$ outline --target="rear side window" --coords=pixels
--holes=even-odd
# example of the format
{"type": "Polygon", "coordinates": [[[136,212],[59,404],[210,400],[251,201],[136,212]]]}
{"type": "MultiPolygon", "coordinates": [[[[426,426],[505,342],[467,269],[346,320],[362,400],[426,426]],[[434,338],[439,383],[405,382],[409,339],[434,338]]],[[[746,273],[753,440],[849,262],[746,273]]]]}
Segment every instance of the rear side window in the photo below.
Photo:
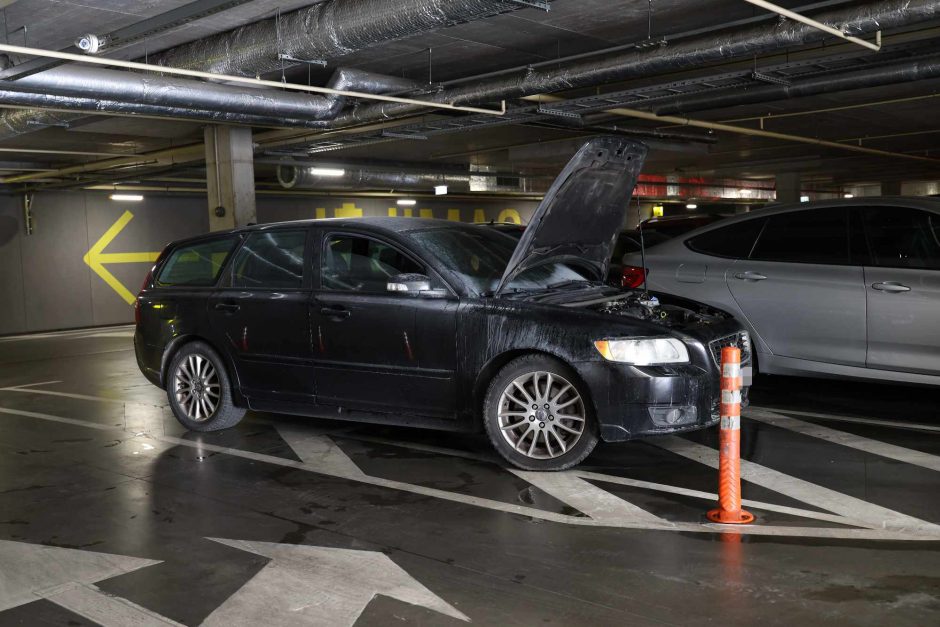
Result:
{"type": "Polygon", "coordinates": [[[738,259],[748,257],[760,232],[766,220],[765,218],[757,218],[737,223],[707,232],[687,240],[686,245],[694,251],[704,254],[713,256],[738,259]]]}
{"type": "Polygon", "coordinates": [[[368,292],[375,293],[386,292],[389,278],[398,274],[409,273],[426,274],[425,269],[388,244],[362,236],[342,235],[331,235],[327,241],[322,258],[321,280],[323,289],[334,290],[368,292]]]}
{"type": "Polygon", "coordinates": [[[849,265],[848,211],[843,207],[805,210],[775,215],[767,218],[767,224],[761,233],[750,257],[754,260],[801,263],[840,265],[849,265]]]}
{"type": "Polygon", "coordinates": [[[903,268],[940,269],[940,215],[920,210],[903,207],[866,207],[861,210],[862,220],[871,258],[870,262],[872,266],[903,268]]]}
{"type": "Polygon", "coordinates": [[[233,265],[232,286],[237,288],[284,289],[300,289],[303,285],[304,255],[306,240],[306,231],[272,231],[253,233],[236,254],[233,265]]]}
{"type": "Polygon", "coordinates": [[[157,279],[157,284],[161,286],[211,286],[215,285],[221,270],[238,241],[237,237],[233,236],[182,246],[173,251],[163,266],[157,279]]]}

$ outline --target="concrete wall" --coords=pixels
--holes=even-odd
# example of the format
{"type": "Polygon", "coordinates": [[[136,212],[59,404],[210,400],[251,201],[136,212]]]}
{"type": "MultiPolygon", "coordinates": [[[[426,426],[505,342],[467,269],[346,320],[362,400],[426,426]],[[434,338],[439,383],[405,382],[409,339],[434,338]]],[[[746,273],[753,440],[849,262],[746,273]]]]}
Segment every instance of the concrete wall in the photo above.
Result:
{"type": "MultiPolygon", "coordinates": [[[[148,194],[142,203],[121,203],[110,200],[105,192],[35,193],[33,204],[33,235],[25,234],[22,196],[0,195],[0,335],[133,322],[133,307],[126,301],[138,290],[151,263],[113,255],[158,252],[170,241],[207,232],[209,222],[206,196],[159,196],[148,194]],[[83,260],[91,248],[109,234],[112,238],[101,249],[99,272],[83,260]]],[[[385,198],[293,197],[258,196],[258,220],[267,222],[323,217],[409,215],[419,215],[464,221],[497,220],[526,221],[538,204],[530,201],[490,200],[484,202],[432,199],[406,209],[385,198]]]]}

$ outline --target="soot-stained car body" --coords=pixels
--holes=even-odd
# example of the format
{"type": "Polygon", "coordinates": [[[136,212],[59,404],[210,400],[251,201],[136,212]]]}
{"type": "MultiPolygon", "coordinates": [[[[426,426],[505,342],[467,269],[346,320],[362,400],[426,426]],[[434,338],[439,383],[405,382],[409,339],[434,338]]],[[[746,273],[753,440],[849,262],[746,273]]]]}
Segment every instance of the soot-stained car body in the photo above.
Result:
{"type": "Polygon", "coordinates": [[[317,220],[256,226],[174,243],[162,254],[138,299],[137,352],[139,367],[152,382],[166,389],[176,418],[193,430],[216,430],[236,424],[246,409],[455,430],[485,430],[499,453],[518,467],[540,470],[566,469],[584,459],[599,439],[614,441],[706,427],[717,422],[720,347],[733,343],[741,347],[746,368],[750,342],[738,323],[723,312],[681,299],[660,299],[641,290],[618,290],[603,283],[623,213],[645,156],[645,146],[617,138],[599,138],[586,143],[555,181],[520,240],[494,230],[445,221],[404,218],[317,220]]]}

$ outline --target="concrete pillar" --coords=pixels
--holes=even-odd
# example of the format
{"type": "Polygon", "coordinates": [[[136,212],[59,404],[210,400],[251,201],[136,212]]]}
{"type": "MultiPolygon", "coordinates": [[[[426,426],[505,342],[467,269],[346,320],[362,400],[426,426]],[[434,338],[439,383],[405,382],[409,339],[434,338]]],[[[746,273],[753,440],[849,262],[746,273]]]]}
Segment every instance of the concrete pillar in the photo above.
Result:
{"type": "Polygon", "coordinates": [[[801,190],[801,182],[800,173],[780,173],[776,175],[776,201],[779,203],[796,203],[800,202],[801,190]]]}
{"type": "Polygon", "coordinates": [[[898,196],[902,195],[902,181],[883,181],[881,184],[881,196],[898,196]]]}
{"type": "Polygon", "coordinates": [[[205,143],[210,231],[224,230],[242,226],[257,222],[253,160],[252,132],[250,128],[223,126],[207,126],[204,132],[205,143]],[[218,207],[224,208],[224,216],[216,215],[222,211],[218,207]]]}

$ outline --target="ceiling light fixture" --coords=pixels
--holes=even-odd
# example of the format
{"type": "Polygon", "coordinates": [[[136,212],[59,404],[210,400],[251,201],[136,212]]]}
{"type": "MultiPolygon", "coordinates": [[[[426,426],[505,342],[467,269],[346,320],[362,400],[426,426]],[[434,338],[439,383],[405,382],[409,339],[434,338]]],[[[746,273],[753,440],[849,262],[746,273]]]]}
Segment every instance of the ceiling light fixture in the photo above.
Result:
{"type": "Polygon", "coordinates": [[[800,202],[803,203],[808,202],[810,201],[810,197],[807,195],[804,195],[800,196],[800,202]]]}
{"type": "Polygon", "coordinates": [[[689,203],[687,204],[686,205],[686,209],[693,210],[698,208],[698,205],[694,203],[689,203]]]}
{"type": "Polygon", "coordinates": [[[398,205],[403,206],[412,206],[416,205],[417,200],[409,199],[399,199],[397,202],[398,205]]]}
{"type": "Polygon", "coordinates": [[[843,197],[847,199],[850,199],[854,197],[854,195],[850,193],[846,193],[843,197]]]}
{"type": "Polygon", "coordinates": [[[139,202],[144,200],[144,196],[137,194],[111,194],[109,198],[113,201],[124,202],[139,202]]]}
{"type": "Polygon", "coordinates": [[[346,173],[344,169],[332,168],[324,168],[314,167],[310,169],[310,174],[315,176],[330,177],[342,177],[346,173]]]}
{"type": "Polygon", "coordinates": [[[446,185],[442,185],[438,186],[435,186],[434,189],[435,195],[444,195],[448,194],[448,186],[446,185]]]}

